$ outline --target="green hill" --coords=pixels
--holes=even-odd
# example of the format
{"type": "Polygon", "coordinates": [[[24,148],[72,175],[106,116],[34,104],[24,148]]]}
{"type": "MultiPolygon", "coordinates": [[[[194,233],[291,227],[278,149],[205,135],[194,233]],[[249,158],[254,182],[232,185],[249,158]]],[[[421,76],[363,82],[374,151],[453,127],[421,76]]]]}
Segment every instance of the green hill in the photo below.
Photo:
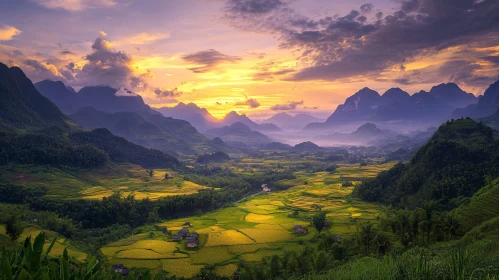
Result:
{"type": "Polygon", "coordinates": [[[467,202],[459,206],[455,211],[461,221],[461,224],[466,226],[465,230],[468,230],[486,221],[499,216],[499,179],[490,182],[481,189],[467,202]]]}
{"type": "Polygon", "coordinates": [[[499,160],[499,140],[494,138],[492,129],[484,124],[476,122],[468,118],[448,122],[442,125],[428,143],[421,147],[408,163],[399,163],[390,170],[379,174],[376,178],[366,181],[357,187],[354,194],[367,201],[377,201],[382,203],[411,208],[422,205],[425,201],[434,200],[445,206],[451,207],[458,204],[463,197],[470,197],[484,185],[484,175],[497,176],[499,160]]]}

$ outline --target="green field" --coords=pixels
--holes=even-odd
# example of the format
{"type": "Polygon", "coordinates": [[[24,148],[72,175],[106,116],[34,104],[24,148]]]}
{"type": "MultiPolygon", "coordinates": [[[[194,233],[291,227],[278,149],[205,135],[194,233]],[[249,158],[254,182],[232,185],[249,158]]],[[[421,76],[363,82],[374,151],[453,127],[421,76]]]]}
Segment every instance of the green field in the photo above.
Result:
{"type": "Polygon", "coordinates": [[[9,165],[0,167],[0,181],[11,182],[16,185],[25,186],[42,186],[46,187],[48,191],[47,196],[51,198],[60,199],[75,199],[79,198],[90,199],[101,199],[118,192],[124,197],[133,194],[136,199],[141,199],[148,198],[152,200],[170,196],[194,194],[209,187],[196,184],[188,181],[184,181],[181,176],[170,170],[162,169],[155,169],[152,177],[149,175],[147,170],[137,165],[129,164],[118,164],[98,170],[90,170],[75,172],[49,167],[29,166],[31,165],[10,167],[9,165]],[[165,181],[165,173],[175,174],[175,177],[165,181]]]}
{"type": "Polygon", "coordinates": [[[108,245],[100,250],[110,263],[122,263],[131,267],[147,267],[157,271],[161,269],[180,277],[189,277],[195,275],[204,265],[214,265],[219,275],[229,275],[234,272],[239,261],[256,262],[265,257],[284,253],[285,251],[301,249],[300,240],[311,238],[317,231],[310,226],[310,219],[318,205],[328,212],[328,219],[333,225],[328,229],[331,233],[343,235],[356,232],[356,221],[374,221],[380,214],[381,206],[347,198],[354,187],[341,187],[344,181],[356,182],[365,178],[374,176],[383,170],[389,169],[394,163],[382,164],[384,165],[356,166],[342,166],[333,174],[322,172],[311,174],[297,173],[297,178],[284,182],[292,187],[286,191],[265,193],[244,200],[233,206],[197,216],[160,223],[174,233],[181,229],[184,222],[188,221],[193,225],[188,230],[200,232],[200,249],[186,249],[185,241],[177,242],[169,241],[168,236],[158,231],[154,232],[154,238],[144,232],[108,245]],[[309,231],[308,235],[296,235],[292,227],[297,224],[308,227],[309,231]],[[290,216],[294,210],[299,210],[298,218],[290,216]]]}

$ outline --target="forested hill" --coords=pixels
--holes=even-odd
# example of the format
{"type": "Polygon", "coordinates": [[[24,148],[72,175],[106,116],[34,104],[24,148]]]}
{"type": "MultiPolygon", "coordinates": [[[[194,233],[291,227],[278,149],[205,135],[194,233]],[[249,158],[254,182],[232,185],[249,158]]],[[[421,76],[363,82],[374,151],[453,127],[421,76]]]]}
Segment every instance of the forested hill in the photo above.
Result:
{"type": "Polygon", "coordinates": [[[59,126],[68,129],[70,120],[48,99],[39,93],[31,82],[19,68],[15,67],[10,68],[0,62],[0,129],[19,130],[29,131],[30,130],[37,130],[53,126],[59,126]]]}
{"type": "Polygon", "coordinates": [[[178,160],[174,157],[152,149],[148,149],[130,142],[114,135],[105,129],[89,131],[78,125],[65,116],[50,100],[40,94],[31,82],[19,68],[15,67],[9,68],[5,65],[0,63],[0,165],[9,163],[18,164],[37,164],[59,166],[67,166],[77,168],[90,168],[103,166],[108,162],[128,162],[138,164],[148,168],[174,167],[179,165],[178,160]]]}
{"type": "Polygon", "coordinates": [[[361,199],[412,208],[423,205],[425,201],[434,200],[446,208],[453,208],[457,205],[466,197],[470,197],[484,185],[484,179],[486,175],[497,177],[499,164],[499,140],[493,137],[493,131],[490,127],[467,118],[449,121],[439,127],[435,134],[413,157],[410,162],[398,164],[388,171],[380,173],[376,178],[368,180],[356,187],[354,194],[361,199]]]}

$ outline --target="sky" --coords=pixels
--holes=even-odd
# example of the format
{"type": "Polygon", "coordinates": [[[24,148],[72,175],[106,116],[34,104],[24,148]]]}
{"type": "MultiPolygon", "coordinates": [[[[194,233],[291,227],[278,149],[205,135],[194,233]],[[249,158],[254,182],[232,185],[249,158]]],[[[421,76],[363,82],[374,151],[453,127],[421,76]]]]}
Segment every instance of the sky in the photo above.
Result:
{"type": "Polygon", "coordinates": [[[110,85],[121,90],[120,94],[140,94],[151,107],[175,106],[179,102],[193,102],[208,109],[215,117],[221,118],[231,110],[246,114],[256,119],[263,119],[280,112],[295,114],[305,112],[324,119],[349,96],[366,86],[381,93],[392,87],[399,87],[411,94],[445,82],[455,82],[466,91],[479,95],[499,77],[499,1],[495,0],[8,0],[0,2],[0,61],[8,65],[21,67],[34,83],[46,79],[59,80],[76,89],[93,85],[110,85]]]}

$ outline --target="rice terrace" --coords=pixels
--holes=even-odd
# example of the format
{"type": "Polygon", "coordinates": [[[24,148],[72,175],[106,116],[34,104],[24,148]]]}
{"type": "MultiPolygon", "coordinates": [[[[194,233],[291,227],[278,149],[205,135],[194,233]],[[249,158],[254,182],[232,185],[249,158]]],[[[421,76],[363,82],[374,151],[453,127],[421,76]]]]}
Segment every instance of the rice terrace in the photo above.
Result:
{"type": "Polygon", "coordinates": [[[131,267],[145,267],[157,270],[165,270],[178,277],[192,277],[207,265],[214,266],[217,273],[226,276],[232,275],[237,268],[237,263],[241,260],[249,262],[257,262],[268,256],[284,254],[288,250],[301,250],[300,240],[309,239],[317,232],[310,224],[310,218],[318,207],[328,212],[327,216],[332,225],[328,230],[333,234],[344,235],[356,233],[356,221],[371,221],[375,224],[377,217],[382,214],[380,205],[363,202],[349,197],[354,186],[343,187],[343,183],[347,181],[355,183],[359,180],[377,175],[380,171],[389,169],[394,163],[364,166],[354,165],[345,165],[340,167],[332,174],[321,172],[309,174],[297,171],[297,178],[283,182],[293,187],[285,191],[264,193],[245,199],[230,207],[197,216],[193,216],[157,224],[174,233],[182,229],[187,221],[191,225],[185,227],[200,234],[200,247],[194,250],[186,247],[185,240],[178,242],[171,241],[170,237],[157,230],[132,236],[101,248],[102,253],[110,263],[119,263],[131,267]],[[295,234],[294,225],[302,225],[308,229],[308,234],[295,234]],[[298,214],[293,216],[295,209],[298,214]]]}

